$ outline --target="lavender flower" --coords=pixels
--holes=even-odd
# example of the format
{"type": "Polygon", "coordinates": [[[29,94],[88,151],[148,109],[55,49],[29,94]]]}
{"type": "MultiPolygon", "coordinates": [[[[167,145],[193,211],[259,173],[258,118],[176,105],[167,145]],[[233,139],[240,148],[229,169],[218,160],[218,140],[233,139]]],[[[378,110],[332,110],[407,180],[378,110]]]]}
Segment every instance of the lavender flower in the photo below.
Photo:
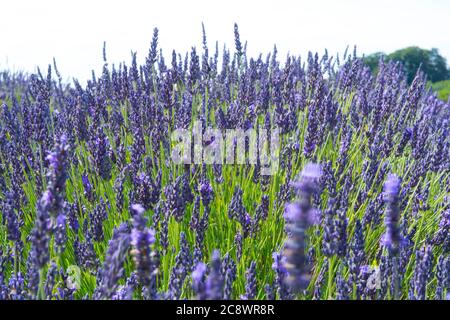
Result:
{"type": "Polygon", "coordinates": [[[10,278],[9,283],[9,298],[12,300],[23,300],[27,298],[26,296],[24,279],[21,273],[19,271],[18,273],[10,278]]]}
{"type": "Polygon", "coordinates": [[[11,191],[6,194],[6,199],[3,205],[2,210],[6,225],[7,229],[7,239],[16,243],[20,241],[21,234],[20,229],[20,221],[17,213],[14,207],[14,193],[11,191]]]}
{"type": "Polygon", "coordinates": [[[266,220],[268,216],[269,212],[269,196],[265,194],[264,194],[261,199],[261,202],[257,209],[257,214],[260,218],[262,220],[266,220]]]}
{"type": "MultiPolygon", "coordinates": [[[[167,64],[155,28],[146,61],[140,66],[135,52],[131,53],[131,64],[109,65],[104,45],[102,74],[94,74],[83,86],[76,80],[65,86],[54,62],[55,80],[50,66],[46,75],[0,72],[0,299],[212,299],[294,299],[449,299],[448,274],[450,187],[449,101],[441,101],[428,86],[422,70],[412,79],[398,62],[380,60],[375,74],[355,52],[334,57],[309,53],[306,59],[290,55],[280,62],[276,46],[268,56],[247,57],[247,45],[234,25],[234,51],[224,47],[221,60],[217,43],[213,53],[208,46],[204,27],[201,51],[194,47],[183,56],[174,50],[167,64]],[[209,127],[218,127],[228,139],[228,129],[256,129],[257,138],[281,129],[279,163],[276,174],[263,176],[263,150],[276,162],[275,141],[256,142],[256,163],[234,166],[198,164],[171,164],[172,130],[189,130],[198,119],[204,134],[209,127]],[[267,259],[257,254],[275,250],[271,273],[267,273],[267,259]],[[68,276],[76,265],[80,268],[81,284],[68,276]],[[388,175],[393,168],[402,172],[401,180],[394,175],[388,175]],[[225,255],[210,250],[218,242],[225,255]],[[305,167],[298,180],[294,178],[301,165],[305,167]],[[305,162],[321,161],[324,168],[305,162]],[[281,239],[286,239],[283,247],[278,247],[281,239]]],[[[203,147],[221,143],[217,137],[201,142],[203,147]]],[[[230,147],[235,159],[239,153],[237,137],[230,147]]],[[[251,152],[250,139],[244,139],[244,154],[251,152]]]]}
{"type": "Polygon", "coordinates": [[[356,282],[357,278],[360,273],[360,270],[364,263],[366,258],[365,249],[365,241],[363,228],[360,219],[356,221],[355,229],[351,245],[350,250],[349,264],[352,277],[352,281],[356,282]]]}
{"type": "Polygon", "coordinates": [[[156,281],[155,275],[158,267],[154,258],[151,247],[155,240],[155,233],[153,230],[146,228],[147,219],[144,215],[145,210],[140,204],[135,204],[131,206],[133,223],[133,228],[131,232],[131,245],[133,249],[131,251],[135,262],[137,275],[140,283],[150,291],[155,291],[156,281]]]}
{"type": "Polygon", "coordinates": [[[199,262],[194,269],[191,276],[192,276],[192,281],[193,289],[196,294],[196,295],[199,300],[203,300],[206,298],[205,287],[205,276],[207,268],[205,264],[203,262],[199,262]]]}
{"type": "Polygon", "coordinates": [[[38,270],[42,269],[46,265],[50,258],[49,250],[50,234],[50,222],[49,209],[51,205],[47,197],[44,193],[44,196],[39,200],[37,205],[35,226],[34,227],[31,234],[32,249],[34,258],[34,262],[38,270]]]}
{"type": "Polygon", "coordinates": [[[250,235],[252,223],[251,218],[247,212],[243,204],[242,197],[242,193],[243,193],[241,189],[236,187],[234,191],[233,196],[231,202],[228,207],[228,215],[230,219],[235,219],[241,224],[244,238],[250,235]]]}
{"type": "Polygon", "coordinates": [[[445,253],[450,253],[450,207],[441,212],[441,217],[438,230],[434,236],[433,240],[433,244],[436,245],[442,245],[443,248],[445,253]]]}
{"type": "Polygon", "coordinates": [[[92,202],[94,197],[92,186],[87,175],[82,175],[82,181],[84,189],[84,194],[87,199],[92,202]]]}
{"type": "Polygon", "coordinates": [[[78,222],[79,210],[78,205],[76,202],[71,204],[70,203],[66,203],[67,205],[67,217],[68,223],[71,229],[75,232],[77,232],[79,228],[79,220],[78,222]]]}
{"type": "Polygon", "coordinates": [[[83,242],[78,238],[74,241],[73,245],[74,249],[75,259],[78,265],[86,269],[93,269],[97,268],[99,262],[98,261],[97,255],[94,248],[93,240],[92,236],[89,231],[86,235],[85,241],[83,242]]]}
{"type": "Polygon", "coordinates": [[[199,190],[201,197],[202,202],[205,207],[208,208],[209,208],[211,202],[214,196],[214,194],[213,190],[211,186],[207,180],[206,180],[200,183],[199,190]]]}
{"type": "Polygon", "coordinates": [[[426,297],[427,284],[431,276],[433,257],[432,251],[430,246],[426,245],[416,252],[416,262],[413,279],[411,279],[411,285],[410,298],[416,300],[424,300],[426,297]]]}
{"type": "Polygon", "coordinates": [[[55,285],[57,273],[58,273],[58,268],[56,264],[57,263],[52,262],[49,267],[47,273],[47,277],[45,283],[45,294],[47,299],[51,300],[53,296],[53,290],[55,285]]]}
{"type": "Polygon", "coordinates": [[[223,298],[223,293],[224,279],[221,270],[221,263],[220,254],[218,250],[214,250],[212,254],[210,267],[210,271],[205,284],[206,299],[217,300],[223,298]]]}
{"type": "Polygon", "coordinates": [[[124,276],[124,264],[128,251],[130,243],[130,238],[128,228],[126,224],[122,224],[119,228],[115,229],[112,239],[109,241],[105,259],[102,268],[99,273],[99,279],[98,286],[94,295],[95,298],[100,299],[111,299],[113,295],[117,290],[118,286],[118,281],[124,276]]]}
{"type": "Polygon", "coordinates": [[[279,252],[274,252],[272,255],[273,261],[272,268],[275,273],[275,283],[274,283],[278,297],[281,300],[289,299],[290,295],[289,288],[286,284],[286,277],[288,276],[287,271],[285,267],[286,260],[279,252]]]}
{"type": "Polygon", "coordinates": [[[228,254],[224,257],[223,264],[225,264],[222,273],[225,276],[224,293],[223,299],[226,300],[232,299],[233,286],[234,280],[235,282],[236,276],[237,268],[235,263],[232,258],[228,256],[228,254]]]}
{"type": "Polygon", "coordinates": [[[437,279],[437,283],[435,295],[435,299],[440,300],[444,300],[444,293],[446,289],[447,291],[450,285],[449,277],[450,267],[450,261],[448,257],[439,256],[438,260],[436,273],[437,279]]]}
{"type": "Polygon", "coordinates": [[[315,283],[315,286],[313,296],[313,300],[320,300],[321,298],[322,292],[322,288],[324,283],[325,277],[325,272],[327,272],[329,267],[328,265],[328,261],[329,260],[325,259],[315,283]]]}
{"type": "Polygon", "coordinates": [[[48,175],[49,182],[47,189],[47,198],[49,202],[48,207],[50,216],[54,219],[61,213],[64,207],[65,193],[65,185],[67,177],[67,162],[69,146],[68,147],[66,135],[62,135],[55,146],[55,151],[51,152],[46,158],[50,164],[50,169],[48,175]]]}
{"type": "Polygon", "coordinates": [[[92,155],[92,159],[91,160],[96,173],[98,175],[104,179],[109,180],[111,176],[111,163],[108,152],[109,148],[109,144],[108,139],[104,132],[103,128],[100,126],[90,146],[92,155]]]}
{"type": "Polygon", "coordinates": [[[269,199],[268,195],[263,195],[261,199],[261,202],[256,209],[256,213],[253,221],[252,226],[251,234],[254,235],[258,232],[260,223],[264,220],[266,220],[268,215],[269,209],[269,199]]]}
{"type": "Polygon", "coordinates": [[[247,269],[246,274],[246,280],[245,295],[241,297],[242,299],[249,300],[255,299],[257,293],[256,274],[256,264],[253,260],[249,268],[247,269]]]}
{"type": "Polygon", "coordinates": [[[166,196],[166,210],[177,220],[175,221],[181,222],[184,217],[184,205],[185,205],[183,197],[179,195],[181,192],[179,183],[181,182],[178,179],[176,183],[169,184],[165,187],[164,192],[166,196]]]}
{"type": "Polygon", "coordinates": [[[160,241],[159,241],[164,253],[165,253],[167,249],[169,244],[169,241],[168,236],[169,236],[168,232],[169,216],[166,212],[166,215],[165,213],[161,222],[161,228],[159,236],[160,236],[160,241]]]}
{"type": "Polygon", "coordinates": [[[334,198],[329,198],[327,208],[324,212],[322,225],[323,223],[322,250],[323,254],[328,257],[334,255],[337,251],[337,245],[335,237],[335,225],[334,221],[335,217],[334,210],[335,202],[334,198]]]}
{"type": "Polygon", "coordinates": [[[338,211],[338,215],[336,221],[335,219],[334,233],[334,237],[336,240],[336,254],[341,257],[345,257],[347,253],[347,232],[348,220],[346,216],[346,211],[342,209],[338,211]]]}
{"type": "Polygon", "coordinates": [[[385,220],[386,228],[386,232],[383,238],[383,243],[393,255],[396,255],[398,252],[401,240],[400,231],[398,225],[400,214],[398,206],[400,186],[400,180],[396,175],[390,174],[384,185],[384,200],[386,204],[385,220]]]}
{"type": "Polygon", "coordinates": [[[54,229],[54,234],[55,240],[54,244],[55,246],[55,250],[58,255],[62,254],[64,252],[67,240],[66,220],[66,216],[63,214],[59,214],[56,219],[56,223],[54,229]]]}
{"type": "Polygon", "coordinates": [[[337,278],[336,279],[336,300],[349,300],[350,298],[350,288],[348,283],[347,280],[344,279],[341,274],[338,274],[337,278]]]}
{"type": "Polygon", "coordinates": [[[94,241],[102,241],[104,237],[103,228],[103,223],[107,218],[107,214],[106,207],[105,203],[101,197],[100,201],[97,205],[94,210],[90,212],[89,216],[90,224],[90,232],[92,233],[94,241]]]}
{"type": "Polygon", "coordinates": [[[175,259],[175,264],[170,275],[169,284],[169,291],[170,299],[180,299],[183,286],[186,278],[189,273],[192,269],[193,265],[193,261],[189,245],[187,241],[186,236],[183,231],[180,235],[180,249],[175,259]]]}
{"type": "Polygon", "coordinates": [[[292,183],[299,196],[299,202],[293,203],[286,207],[285,216],[287,223],[286,229],[289,235],[289,239],[285,244],[283,255],[286,259],[285,267],[288,273],[286,280],[287,284],[295,291],[299,291],[307,287],[310,278],[309,273],[310,268],[307,264],[305,253],[306,247],[306,229],[313,223],[315,213],[310,204],[312,195],[317,190],[319,181],[321,174],[321,167],[315,164],[307,164],[301,174],[300,181],[292,183]]]}
{"type": "Polygon", "coordinates": [[[234,241],[236,249],[236,261],[238,261],[239,262],[241,260],[243,248],[243,237],[241,233],[239,231],[235,236],[234,241]]]}

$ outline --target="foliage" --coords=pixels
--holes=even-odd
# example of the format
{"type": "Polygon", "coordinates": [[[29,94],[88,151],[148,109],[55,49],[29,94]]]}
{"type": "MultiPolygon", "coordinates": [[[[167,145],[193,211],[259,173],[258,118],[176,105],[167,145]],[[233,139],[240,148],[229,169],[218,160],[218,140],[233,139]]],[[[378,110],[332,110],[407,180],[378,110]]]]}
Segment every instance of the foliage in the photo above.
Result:
{"type": "Polygon", "coordinates": [[[446,101],[449,99],[450,95],[450,80],[444,80],[442,81],[436,82],[432,84],[432,88],[436,91],[438,96],[441,100],[446,101]]]}
{"type": "Polygon", "coordinates": [[[366,56],[364,60],[373,72],[377,65],[377,61],[382,57],[387,61],[398,61],[402,63],[408,82],[411,83],[419,69],[425,73],[429,81],[436,82],[448,79],[450,76],[450,71],[447,67],[446,59],[439,54],[438,49],[434,48],[428,50],[413,46],[398,50],[387,55],[379,52],[366,56]]]}

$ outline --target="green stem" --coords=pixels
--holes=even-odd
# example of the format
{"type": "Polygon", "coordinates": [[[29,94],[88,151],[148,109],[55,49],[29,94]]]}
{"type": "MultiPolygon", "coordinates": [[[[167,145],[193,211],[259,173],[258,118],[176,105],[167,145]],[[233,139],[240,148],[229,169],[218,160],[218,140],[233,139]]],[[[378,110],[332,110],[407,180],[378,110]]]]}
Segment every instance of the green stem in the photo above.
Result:
{"type": "Polygon", "coordinates": [[[396,256],[394,257],[393,258],[393,277],[392,281],[394,281],[394,287],[393,298],[394,300],[398,300],[399,298],[399,290],[400,286],[399,282],[398,265],[398,257],[396,256]]]}
{"type": "Polygon", "coordinates": [[[331,290],[333,283],[333,275],[334,261],[334,257],[330,257],[328,265],[328,278],[327,293],[328,291],[327,299],[330,300],[332,299],[331,290]]]}
{"type": "Polygon", "coordinates": [[[44,300],[46,299],[45,295],[44,282],[44,268],[41,268],[39,271],[39,285],[38,289],[37,298],[39,300],[44,300]]]}
{"type": "Polygon", "coordinates": [[[17,244],[15,244],[14,247],[14,271],[16,276],[17,276],[20,270],[19,269],[19,255],[18,257],[19,252],[17,244]]]}

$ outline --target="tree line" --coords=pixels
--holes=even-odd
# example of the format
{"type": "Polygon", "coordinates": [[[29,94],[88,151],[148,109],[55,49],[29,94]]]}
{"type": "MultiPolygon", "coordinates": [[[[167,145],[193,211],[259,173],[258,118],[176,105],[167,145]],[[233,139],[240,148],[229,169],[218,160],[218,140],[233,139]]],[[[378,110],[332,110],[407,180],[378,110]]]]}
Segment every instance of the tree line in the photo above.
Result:
{"type": "Polygon", "coordinates": [[[371,68],[372,72],[377,72],[378,64],[381,58],[385,61],[398,61],[402,63],[408,82],[411,83],[415,76],[419,68],[426,76],[428,81],[431,82],[433,89],[437,91],[438,95],[441,99],[447,100],[450,92],[450,68],[448,68],[446,59],[441,55],[439,53],[438,49],[434,48],[429,50],[420,48],[416,46],[412,46],[410,47],[404,48],[388,54],[382,52],[378,52],[368,55],[363,58],[364,62],[371,68]]]}

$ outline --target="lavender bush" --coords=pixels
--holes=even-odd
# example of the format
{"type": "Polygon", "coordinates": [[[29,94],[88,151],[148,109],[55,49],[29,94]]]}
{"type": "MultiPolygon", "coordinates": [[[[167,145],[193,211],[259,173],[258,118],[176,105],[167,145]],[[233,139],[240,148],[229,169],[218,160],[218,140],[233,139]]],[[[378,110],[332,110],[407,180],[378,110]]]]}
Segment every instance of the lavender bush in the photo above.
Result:
{"type": "MultiPolygon", "coordinates": [[[[379,61],[377,74],[372,74],[355,52],[335,57],[310,53],[306,59],[292,55],[280,62],[276,48],[266,56],[250,57],[235,25],[235,49],[211,50],[206,46],[206,32],[203,28],[203,48],[181,54],[173,51],[170,62],[158,46],[159,33],[155,28],[145,64],[139,66],[134,52],[130,63],[108,64],[104,50],[104,68],[84,85],[75,80],[70,85],[62,82],[55,62],[45,73],[27,74],[0,72],[0,299],[444,299],[449,296],[450,211],[450,101],[442,102],[427,88],[425,76],[419,70],[409,86],[399,63],[379,61]],[[225,163],[174,163],[170,157],[175,144],[170,135],[177,129],[191,129],[197,120],[201,130],[211,127],[223,130],[257,128],[259,136],[278,127],[280,148],[279,166],[272,175],[264,175],[262,161],[230,165],[225,163]]],[[[220,143],[216,136],[201,142],[205,148],[220,143]]],[[[245,141],[245,155],[253,147],[250,139],[245,141]]]]}

